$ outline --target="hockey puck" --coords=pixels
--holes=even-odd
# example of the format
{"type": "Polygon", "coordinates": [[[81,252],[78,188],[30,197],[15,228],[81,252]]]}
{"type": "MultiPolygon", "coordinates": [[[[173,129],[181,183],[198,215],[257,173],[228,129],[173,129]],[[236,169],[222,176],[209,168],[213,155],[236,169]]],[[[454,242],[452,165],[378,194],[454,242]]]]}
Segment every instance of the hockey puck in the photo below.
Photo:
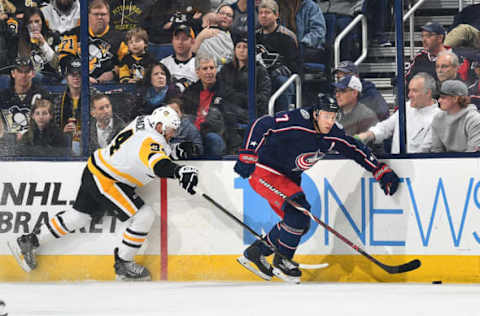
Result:
{"type": "Polygon", "coordinates": [[[431,282],[433,283],[431,284],[442,284],[442,281],[440,280],[436,280],[431,282]]]}

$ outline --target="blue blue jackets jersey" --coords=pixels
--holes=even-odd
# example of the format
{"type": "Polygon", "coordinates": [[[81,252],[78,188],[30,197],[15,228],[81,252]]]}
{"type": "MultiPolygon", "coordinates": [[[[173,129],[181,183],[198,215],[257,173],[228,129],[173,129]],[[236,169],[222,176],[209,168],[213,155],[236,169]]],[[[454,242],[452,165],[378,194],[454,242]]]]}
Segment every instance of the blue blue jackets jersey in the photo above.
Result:
{"type": "Polygon", "coordinates": [[[336,123],[328,134],[318,133],[315,129],[312,117],[312,109],[304,108],[286,112],[280,112],[273,116],[263,116],[252,123],[244,141],[244,148],[254,151],[258,156],[258,163],[268,166],[283,174],[298,184],[300,183],[302,172],[310,168],[327,153],[338,152],[347,158],[352,159],[369,171],[373,171],[378,165],[377,159],[366,146],[352,137],[346,135],[340,124],[336,123]]]}

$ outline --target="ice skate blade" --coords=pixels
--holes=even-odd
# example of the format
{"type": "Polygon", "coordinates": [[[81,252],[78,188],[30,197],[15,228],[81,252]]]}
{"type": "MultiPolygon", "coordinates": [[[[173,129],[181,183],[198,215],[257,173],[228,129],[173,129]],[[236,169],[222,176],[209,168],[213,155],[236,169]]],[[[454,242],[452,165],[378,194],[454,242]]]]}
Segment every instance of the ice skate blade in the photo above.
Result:
{"type": "Polygon", "coordinates": [[[273,273],[274,275],[288,283],[295,284],[300,284],[300,277],[296,277],[288,276],[285,274],[280,270],[274,267],[273,269],[273,273]]]}
{"type": "Polygon", "coordinates": [[[32,271],[32,270],[28,264],[27,264],[23,258],[23,256],[16,240],[9,240],[8,242],[7,240],[7,245],[11,253],[21,268],[27,273],[32,271]]]}
{"type": "Polygon", "coordinates": [[[116,275],[116,280],[119,281],[129,282],[142,281],[151,281],[151,276],[147,276],[142,278],[131,278],[121,275],[116,275]]]}
{"type": "Polygon", "coordinates": [[[254,274],[267,281],[269,281],[273,278],[270,276],[265,274],[261,271],[256,268],[246,257],[242,256],[241,256],[236,259],[239,264],[240,264],[250,271],[254,273],[254,274]]]}

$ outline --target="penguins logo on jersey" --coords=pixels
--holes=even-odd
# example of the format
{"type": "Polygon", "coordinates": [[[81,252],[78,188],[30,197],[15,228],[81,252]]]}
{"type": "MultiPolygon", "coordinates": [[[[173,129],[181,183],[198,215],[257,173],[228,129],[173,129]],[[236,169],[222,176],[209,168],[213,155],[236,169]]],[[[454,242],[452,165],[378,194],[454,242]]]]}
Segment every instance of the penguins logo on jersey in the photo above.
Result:
{"type": "Polygon", "coordinates": [[[5,120],[6,126],[7,131],[11,133],[17,133],[28,129],[30,109],[22,107],[17,106],[13,106],[8,109],[2,110],[2,113],[5,120]]]}
{"type": "Polygon", "coordinates": [[[91,39],[91,43],[89,45],[89,58],[90,74],[98,68],[101,68],[103,63],[108,61],[112,59],[113,55],[110,51],[111,45],[107,42],[103,40],[99,39],[91,39]]]}
{"type": "Polygon", "coordinates": [[[293,171],[304,171],[309,169],[318,161],[324,158],[325,154],[319,150],[315,152],[303,153],[296,157],[295,163],[296,167],[293,171]]]}
{"type": "Polygon", "coordinates": [[[273,66],[279,61],[280,55],[281,54],[275,53],[270,53],[264,45],[258,44],[256,47],[256,60],[263,66],[267,69],[273,66]]]}

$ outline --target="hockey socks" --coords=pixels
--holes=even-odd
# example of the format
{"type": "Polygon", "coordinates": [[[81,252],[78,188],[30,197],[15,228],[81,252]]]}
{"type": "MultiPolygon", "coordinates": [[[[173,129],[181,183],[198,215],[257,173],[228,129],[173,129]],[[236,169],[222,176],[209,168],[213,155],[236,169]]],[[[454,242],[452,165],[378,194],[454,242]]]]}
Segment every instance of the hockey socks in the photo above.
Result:
{"type": "Polygon", "coordinates": [[[118,248],[118,256],[124,260],[133,261],[134,257],[145,241],[148,234],[150,230],[155,218],[155,214],[153,210],[147,205],[143,205],[136,214],[132,217],[132,221],[125,231],[122,236],[122,242],[118,248]]]}

